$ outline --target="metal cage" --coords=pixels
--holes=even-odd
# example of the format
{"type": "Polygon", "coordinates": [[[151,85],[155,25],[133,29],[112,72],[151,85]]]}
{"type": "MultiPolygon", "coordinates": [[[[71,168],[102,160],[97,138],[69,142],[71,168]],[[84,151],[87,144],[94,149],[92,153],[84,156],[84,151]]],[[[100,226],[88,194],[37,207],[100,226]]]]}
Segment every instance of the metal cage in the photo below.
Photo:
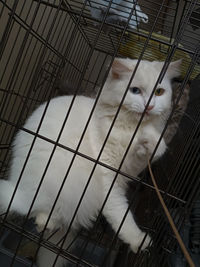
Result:
{"type": "MultiPolygon", "coordinates": [[[[166,66],[175,59],[183,58],[180,80],[172,82],[177,89],[177,94],[173,112],[163,135],[170,129],[170,124],[176,111],[176,105],[183,99],[186,87],[190,88],[190,96],[186,110],[179,119],[181,121],[175,135],[171,137],[167,154],[152,166],[160,190],[183,240],[196,266],[200,263],[200,233],[199,228],[200,214],[200,84],[200,2],[191,0],[158,1],[154,0],[139,0],[141,11],[148,16],[148,22],[142,20],[138,14],[131,18],[135,11],[138,1],[125,0],[121,1],[73,0],[0,0],[0,34],[1,38],[0,49],[0,121],[1,125],[0,138],[0,179],[7,179],[12,148],[12,142],[16,133],[20,129],[36,136],[38,133],[30,132],[23,126],[25,121],[36,107],[45,101],[50,101],[54,96],[73,94],[74,96],[82,94],[93,98],[102,89],[114,57],[129,57],[138,59],[159,60],[165,61],[166,66]],[[132,2],[132,8],[120,14],[120,6],[125,2],[132,2]],[[108,18],[118,13],[119,21],[108,18]],[[91,9],[98,12],[98,16],[92,15],[91,9]],[[113,7],[113,2],[118,3],[117,7],[113,7]]],[[[134,198],[127,192],[130,203],[130,207],[136,215],[136,219],[141,227],[151,233],[153,244],[148,251],[136,254],[130,252],[128,246],[122,243],[112,231],[104,218],[99,215],[90,232],[83,229],[77,235],[74,241],[76,247],[71,251],[62,250],[61,244],[53,244],[41,234],[37,232],[34,219],[27,216],[23,218],[17,214],[11,214],[8,207],[6,213],[0,214],[0,265],[4,267],[11,266],[36,266],[35,260],[40,246],[43,246],[69,260],[69,266],[96,266],[113,267],[122,266],[126,267],[135,266],[186,266],[186,261],[159,202],[147,170],[143,171],[139,180],[132,177],[127,177],[131,182],[129,191],[134,193],[134,198]]],[[[96,165],[100,164],[98,160],[93,159],[96,165]]],[[[118,175],[121,170],[114,170],[118,175]]]]}

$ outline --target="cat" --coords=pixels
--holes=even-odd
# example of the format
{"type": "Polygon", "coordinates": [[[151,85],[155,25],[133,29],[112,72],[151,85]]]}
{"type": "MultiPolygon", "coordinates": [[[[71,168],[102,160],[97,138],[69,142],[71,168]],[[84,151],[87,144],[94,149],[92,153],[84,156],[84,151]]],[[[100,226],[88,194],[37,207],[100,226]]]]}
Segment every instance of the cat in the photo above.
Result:
{"type": "MultiPolygon", "coordinates": [[[[62,96],[52,99],[47,107],[45,115],[43,116],[47,103],[40,105],[27,120],[24,127],[33,133],[37,133],[47,139],[37,137],[34,141],[34,134],[21,130],[17,134],[13,143],[13,153],[8,180],[0,180],[0,199],[1,211],[5,211],[8,206],[19,177],[21,177],[15,196],[9,210],[23,215],[27,214],[43,174],[45,171],[45,177],[32,208],[31,216],[35,216],[38,229],[42,230],[47,221],[48,215],[52,207],[77,147],[88,118],[95,102],[95,99],[83,96],[76,96],[67,121],[58,140],[58,136],[74,96],[62,96]],[[58,142],[61,146],[56,146],[48,168],[44,170],[55,145],[48,141],[58,142]],[[67,151],[63,146],[71,149],[67,151]]],[[[163,62],[153,61],[141,61],[129,88],[99,160],[103,163],[117,169],[121,161],[146,105],[163,65],[163,62]]],[[[179,74],[180,60],[170,63],[162,82],[158,85],[145,114],[144,118],[131,145],[121,169],[129,175],[136,176],[147,166],[147,160],[152,154],[171,110],[172,96],[171,79],[179,74]]],[[[116,58],[114,61],[82,141],[77,151],[96,160],[100,151],[118,108],[136,64],[137,60],[116,58]]],[[[73,216],[75,210],[95,163],[77,154],[69,172],[63,188],[55,206],[47,227],[51,231],[60,227],[59,232],[52,237],[51,241],[56,243],[64,234],[73,216]]],[[[73,237],[73,233],[81,227],[90,228],[97,215],[106,197],[115,176],[115,172],[105,166],[97,164],[88,187],[86,191],[72,225],[69,240],[73,237]]],[[[117,231],[128,207],[126,196],[126,190],[129,179],[119,174],[103,209],[103,214],[115,232],[117,231]]],[[[128,213],[119,233],[120,239],[129,245],[133,252],[137,252],[140,245],[142,250],[146,248],[151,241],[150,237],[138,227],[131,212],[128,213]]],[[[37,260],[39,267],[51,266],[56,255],[44,248],[40,248],[37,260]]],[[[161,139],[154,158],[156,160],[164,154],[167,148],[164,139],[161,139]]],[[[61,267],[64,263],[63,258],[59,257],[56,266],[61,267]]],[[[67,239],[64,248],[69,243],[67,239]]]]}
{"type": "Polygon", "coordinates": [[[131,12],[134,7],[134,11],[129,22],[129,27],[133,29],[137,28],[140,22],[148,23],[148,16],[144,13],[142,11],[139,5],[135,1],[113,0],[112,2],[109,11],[108,9],[110,2],[111,1],[102,0],[98,0],[100,1],[89,1],[89,5],[91,14],[92,17],[101,21],[103,20],[106,15],[106,22],[115,24],[117,23],[121,25],[126,24],[129,18],[131,12]]]}

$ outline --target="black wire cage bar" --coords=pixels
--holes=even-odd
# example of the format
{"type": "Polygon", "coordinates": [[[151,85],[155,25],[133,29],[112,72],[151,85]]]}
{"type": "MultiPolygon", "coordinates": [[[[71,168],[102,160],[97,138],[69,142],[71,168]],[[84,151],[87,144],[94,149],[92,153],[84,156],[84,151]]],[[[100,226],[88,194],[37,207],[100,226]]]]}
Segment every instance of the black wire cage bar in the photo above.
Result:
{"type": "MultiPolygon", "coordinates": [[[[195,265],[199,265],[200,257],[200,131],[200,2],[191,0],[161,0],[120,1],[74,0],[21,0],[0,0],[0,67],[0,179],[6,180],[9,176],[10,162],[12,158],[12,144],[19,129],[33,137],[32,148],[36,140],[41,139],[51,144],[53,148],[26,217],[10,212],[11,201],[6,210],[0,214],[0,266],[37,266],[36,259],[40,248],[43,247],[55,253],[55,260],[51,266],[55,266],[59,257],[65,258],[68,262],[67,266],[101,266],[105,267],[156,266],[187,266],[187,262],[181,250],[161,205],[158,199],[147,168],[137,178],[122,171],[121,167],[144,116],[144,110],[119,168],[115,168],[101,161],[101,155],[121,108],[128,89],[127,87],[102,147],[98,156],[94,158],[79,150],[99,99],[108,74],[116,57],[127,57],[139,60],[131,77],[133,79],[141,60],[155,60],[164,61],[164,65],[152,92],[152,95],[171,62],[182,58],[181,77],[172,81],[174,91],[172,111],[161,136],[169,140],[167,151],[163,157],[151,165],[162,195],[185,245],[195,265]],[[90,230],[82,229],[78,232],[67,248],[63,246],[94,173],[99,165],[115,173],[112,186],[119,175],[123,175],[130,183],[127,193],[129,205],[127,212],[131,209],[139,226],[152,236],[152,245],[146,250],[134,254],[118,237],[121,228],[126,217],[124,217],[116,234],[102,215],[102,211],[109,195],[106,198],[90,230]],[[60,229],[50,232],[48,236],[44,233],[71,168],[77,156],[85,159],[94,165],[69,227],[57,243],[50,241],[60,229]],[[72,159],[56,198],[43,231],[39,231],[34,217],[31,212],[57,146],[72,153],[72,159]],[[59,138],[79,94],[95,99],[94,104],[76,148],[63,145],[59,138]],[[49,105],[54,97],[72,94],[72,101],[56,140],[52,140],[40,134],[39,128],[43,121],[49,105]],[[24,126],[25,121],[40,104],[46,102],[46,106],[37,130],[32,131],[24,126]]],[[[22,174],[31,152],[31,148],[22,169],[22,174]]],[[[13,197],[18,189],[17,183],[13,197]]]]}

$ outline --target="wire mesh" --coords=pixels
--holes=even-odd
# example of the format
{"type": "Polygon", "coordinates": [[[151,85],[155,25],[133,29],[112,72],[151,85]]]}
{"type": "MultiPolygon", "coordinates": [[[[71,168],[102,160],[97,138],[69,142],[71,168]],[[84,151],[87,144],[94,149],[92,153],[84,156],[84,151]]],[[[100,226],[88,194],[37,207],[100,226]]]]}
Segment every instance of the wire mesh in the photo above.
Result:
{"type": "Polygon", "coordinates": [[[17,131],[21,130],[32,136],[32,143],[25,161],[21,167],[21,172],[13,196],[17,192],[20,181],[36,140],[41,139],[52,145],[52,150],[27,214],[23,219],[9,212],[13,197],[5,212],[1,216],[1,233],[0,256],[7,266],[34,266],[41,246],[55,253],[54,267],[60,255],[69,261],[68,266],[175,266],[178,261],[184,266],[184,260],[175,238],[169,226],[161,207],[157,202],[154,188],[150,182],[148,172],[144,171],[139,178],[121,171],[121,167],[144,116],[144,111],[119,167],[110,166],[101,161],[101,155],[117,118],[132,80],[142,59],[166,61],[152,92],[152,97],[170,62],[179,58],[184,58],[181,71],[182,79],[178,83],[179,88],[173,110],[160,139],[165,135],[174,120],[179,103],[183,98],[185,87],[190,87],[190,99],[186,110],[180,115],[181,123],[176,124],[176,134],[169,144],[168,153],[159,161],[152,165],[159,184],[159,188],[169,208],[178,229],[195,261],[199,261],[199,231],[197,227],[199,204],[199,128],[200,119],[199,104],[199,77],[195,78],[200,72],[199,62],[200,48],[199,1],[155,1],[149,0],[139,1],[92,1],[44,0],[22,1],[0,0],[1,43],[0,50],[1,71],[0,86],[0,121],[1,125],[0,140],[0,176],[2,180],[9,177],[10,160],[12,156],[12,143],[17,131]],[[44,230],[46,229],[60,194],[77,156],[83,157],[92,164],[91,172],[70,224],[56,243],[51,240],[59,229],[48,236],[44,235],[45,231],[38,233],[35,222],[31,217],[32,210],[57,147],[71,152],[73,156],[50,212],[44,230]],[[110,192],[118,176],[122,175],[132,183],[128,196],[130,204],[118,229],[115,234],[102,216],[102,211],[109,196],[108,194],[90,231],[82,229],[75,237],[68,249],[63,246],[94,173],[98,165],[115,172],[110,192]],[[81,152],[79,148],[92,118],[113,60],[117,56],[123,56],[139,59],[100,151],[96,158],[81,152]],[[77,146],[72,147],[62,144],[60,138],[79,94],[95,97],[95,101],[84,127],[77,146]],[[140,226],[152,235],[153,243],[148,252],[134,254],[117,238],[129,209],[135,214],[140,226]],[[71,103],[57,137],[53,140],[40,134],[40,129],[51,101],[55,96],[73,94],[71,103]],[[40,103],[47,101],[43,114],[36,130],[32,131],[22,125],[40,103]],[[5,240],[15,240],[15,245],[5,249],[5,240]],[[31,252],[26,252],[29,245],[31,252]]]}

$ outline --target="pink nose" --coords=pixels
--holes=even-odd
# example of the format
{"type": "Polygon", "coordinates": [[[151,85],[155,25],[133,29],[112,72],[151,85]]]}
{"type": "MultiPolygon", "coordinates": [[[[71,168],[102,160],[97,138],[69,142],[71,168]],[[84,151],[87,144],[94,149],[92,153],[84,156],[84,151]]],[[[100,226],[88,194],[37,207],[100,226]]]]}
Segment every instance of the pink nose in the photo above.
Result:
{"type": "Polygon", "coordinates": [[[149,105],[147,108],[148,111],[152,110],[154,107],[153,105],[149,105]]]}

